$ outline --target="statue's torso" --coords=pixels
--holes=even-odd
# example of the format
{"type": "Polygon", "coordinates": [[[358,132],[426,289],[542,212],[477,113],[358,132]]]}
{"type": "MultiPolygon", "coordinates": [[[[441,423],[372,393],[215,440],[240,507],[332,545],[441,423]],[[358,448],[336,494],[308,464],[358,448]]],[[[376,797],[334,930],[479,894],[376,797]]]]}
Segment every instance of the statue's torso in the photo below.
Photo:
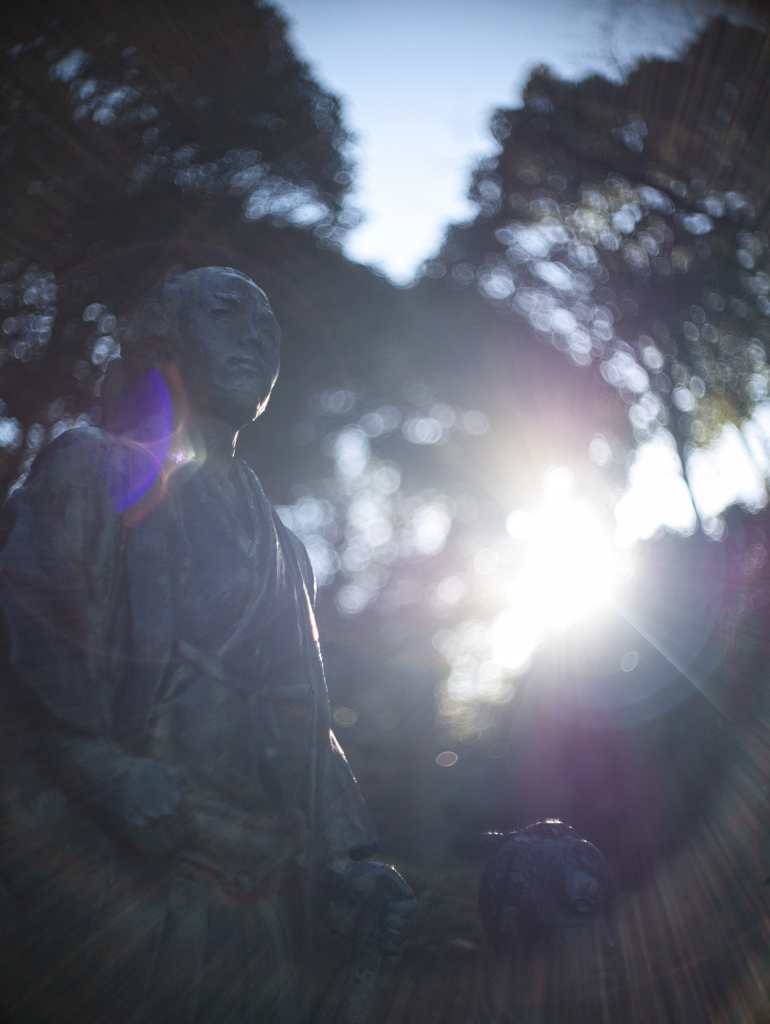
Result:
{"type": "Polygon", "coordinates": [[[253,475],[235,464],[229,480],[222,480],[205,470],[181,475],[168,494],[165,518],[172,592],[174,642],[171,659],[150,726],[150,756],[173,766],[180,774],[199,829],[198,854],[237,887],[249,888],[273,879],[280,860],[285,871],[308,827],[308,769],[313,758],[317,693],[312,681],[318,652],[308,641],[310,608],[301,581],[286,562],[297,558],[275,534],[272,514],[253,475]]]}

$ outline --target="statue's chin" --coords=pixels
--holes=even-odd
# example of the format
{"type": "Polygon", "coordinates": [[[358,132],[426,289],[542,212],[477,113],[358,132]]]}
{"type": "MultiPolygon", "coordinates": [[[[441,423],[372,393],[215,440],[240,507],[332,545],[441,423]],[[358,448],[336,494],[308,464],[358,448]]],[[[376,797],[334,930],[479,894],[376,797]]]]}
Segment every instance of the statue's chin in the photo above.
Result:
{"type": "Polygon", "coordinates": [[[264,411],[268,403],[270,393],[263,390],[255,391],[255,389],[232,389],[220,395],[215,395],[212,405],[217,411],[217,417],[232,426],[234,430],[238,430],[254,420],[264,411]]]}

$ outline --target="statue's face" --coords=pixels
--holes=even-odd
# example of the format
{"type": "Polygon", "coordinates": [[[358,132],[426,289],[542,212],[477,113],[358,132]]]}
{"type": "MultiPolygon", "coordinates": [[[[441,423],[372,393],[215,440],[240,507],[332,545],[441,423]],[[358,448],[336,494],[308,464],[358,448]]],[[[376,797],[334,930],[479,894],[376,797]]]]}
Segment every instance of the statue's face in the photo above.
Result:
{"type": "Polygon", "coordinates": [[[586,867],[577,866],[566,859],[561,866],[562,874],[561,898],[552,906],[548,921],[548,932],[542,951],[549,964],[549,968],[556,988],[574,1000],[593,1001],[614,988],[616,983],[616,953],[614,933],[610,922],[604,883],[586,867]]]}
{"type": "Polygon", "coordinates": [[[615,937],[601,881],[589,871],[575,868],[566,861],[562,864],[551,864],[550,883],[559,895],[556,899],[545,898],[541,904],[536,937],[520,933],[518,941],[502,954],[494,986],[488,997],[495,1018],[507,1019],[506,1012],[528,1019],[528,1014],[538,1015],[545,1007],[563,1006],[572,1007],[576,1019],[594,1019],[593,1015],[605,1002],[613,999],[619,984],[618,960],[615,937]]]}
{"type": "Polygon", "coordinates": [[[252,282],[227,269],[213,268],[203,276],[197,301],[191,302],[183,311],[185,333],[195,352],[195,357],[185,360],[180,370],[194,407],[210,412],[237,428],[259,415],[267,401],[278,374],[280,350],[280,330],[266,295],[252,282]]]}
{"type": "Polygon", "coordinates": [[[513,834],[511,839],[494,833],[487,835],[498,847],[482,879],[479,907],[486,932],[498,950],[500,969],[494,997],[499,1009],[519,1006],[522,1010],[549,1005],[596,1005],[618,988],[618,958],[611,919],[613,888],[610,871],[598,849],[573,834],[560,836],[513,834]]]}

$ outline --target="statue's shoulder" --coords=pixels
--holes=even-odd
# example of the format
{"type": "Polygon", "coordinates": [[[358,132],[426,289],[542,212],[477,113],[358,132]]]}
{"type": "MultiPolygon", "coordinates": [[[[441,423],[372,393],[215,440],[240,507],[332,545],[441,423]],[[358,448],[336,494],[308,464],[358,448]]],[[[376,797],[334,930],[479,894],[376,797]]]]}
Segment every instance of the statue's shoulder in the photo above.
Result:
{"type": "Polygon", "coordinates": [[[108,499],[109,481],[116,477],[121,466],[126,462],[125,443],[120,437],[95,427],[78,427],[66,431],[52,441],[37,455],[23,484],[12,493],[11,498],[16,503],[24,504],[30,502],[36,505],[54,503],[59,507],[69,506],[73,500],[99,504],[108,499]]]}
{"type": "Polygon", "coordinates": [[[47,445],[34,460],[27,479],[27,485],[33,485],[43,480],[68,482],[72,485],[86,480],[95,474],[101,476],[108,461],[114,455],[117,439],[111,434],[95,427],[79,427],[65,431],[47,445]]]}
{"type": "Polygon", "coordinates": [[[116,440],[107,432],[93,428],[79,427],[64,432],[43,448],[35,459],[27,475],[10,493],[2,508],[0,533],[3,545],[9,531],[17,522],[38,523],[38,527],[47,530],[52,522],[88,530],[105,521],[104,509],[108,509],[109,498],[106,483],[109,476],[107,469],[116,440]]]}

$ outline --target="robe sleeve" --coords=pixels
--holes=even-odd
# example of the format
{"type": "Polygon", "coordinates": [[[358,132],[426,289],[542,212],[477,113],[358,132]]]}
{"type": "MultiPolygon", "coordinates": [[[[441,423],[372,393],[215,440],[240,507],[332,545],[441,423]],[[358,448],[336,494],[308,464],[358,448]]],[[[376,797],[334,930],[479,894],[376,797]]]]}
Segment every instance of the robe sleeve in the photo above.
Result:
{"type": "MultiPolygon", "coordinates": [[[[331,858],[346,854],[358,858],[369,855],[379,843],[379,836],[346,757],[333,732],[329,727],[327,736],[322,740],[321,765],[320,815],[323,833],[325,856],[331,858]]],[[[293,532],[286,529],[296,554],[303,583],[307,592],[313,618],[316,597],[316,585],[312,566],[304,544],[293,532]]],[[[324,683],[321,698],[328,706],[328,697],[324,683]]],[[[318,634],[313,619],[313,634],[318,634]]]]}
{"type": "Polygon", "coordinates": [[[329,748],[324,752],[326,761],[321,799],[321,814],[326,852],[326,856],[330,858],[345,854],[357,859],[367,856],[374,851],[379,842],[379,836],[346,757],[333,732],[329,730],[329,748]]]}
{"type": "Polygon", "coordinates": [[[317,587],[314,573],[310,559],[304,544],[296,534],[291,530],[285,527],[285,530],[291,542],[298,561],[302,580],[306,589],[312,609],[315,610],[317,594],[317,587]]]}
{"type": "Polygon", "coordinates": [[[111,698],[109,691],[116,667],[114,662],[116,645],[111,642],[119,568],[117,554],[122,525],[109,500],[104,473],[109,460],[110,440],[100,431],[80,428],[63,434],[39,454],[25,483],[8,500],[2,514],[2,535],[6,538],[0,553],[0,606],[9,643],[9,655],[16,684],[34,696],[54,718],[95,737],[109,733],[111,698]]]}

